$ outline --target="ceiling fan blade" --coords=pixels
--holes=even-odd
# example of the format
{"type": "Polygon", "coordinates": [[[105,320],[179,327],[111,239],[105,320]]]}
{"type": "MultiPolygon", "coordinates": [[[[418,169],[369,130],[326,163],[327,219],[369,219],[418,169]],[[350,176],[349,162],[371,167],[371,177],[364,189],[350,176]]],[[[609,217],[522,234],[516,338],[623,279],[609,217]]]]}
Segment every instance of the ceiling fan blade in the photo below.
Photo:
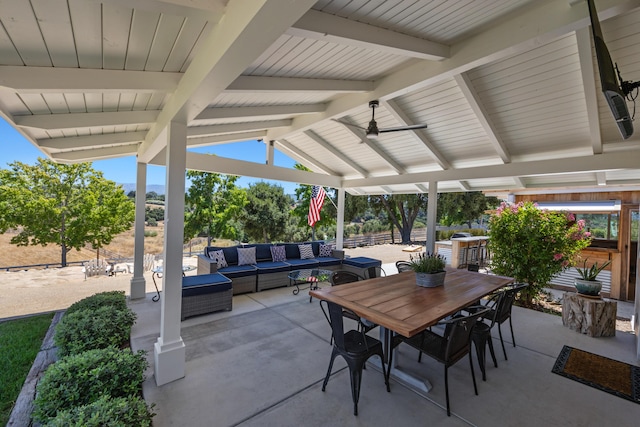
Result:
{"type": "Polygon", "coordinates": [[[417,125],[412,125],[399,127],[380,129],[379,130],[380,133],[392,132],[401,131],[414,130],[427,128],[429,126],[426,124],[415,124],[417,125]]]}
{"type": "Polygon", "coordinates": [[[365,131],[368,129],[366,128],[361,126],[348,122],[337,119],[331,119],[334,121],[343,125],[365,131]]]}

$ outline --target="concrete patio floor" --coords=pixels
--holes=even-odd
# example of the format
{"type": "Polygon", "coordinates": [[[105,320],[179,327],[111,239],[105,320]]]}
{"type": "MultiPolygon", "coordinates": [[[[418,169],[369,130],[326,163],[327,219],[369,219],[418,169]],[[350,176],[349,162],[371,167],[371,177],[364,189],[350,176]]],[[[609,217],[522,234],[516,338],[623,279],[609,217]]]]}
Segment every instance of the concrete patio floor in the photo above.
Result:
{"type": "MultiPolygon", "coordinates": [[[[331,353],[329,328],[316,299],[311,304],[305,291],[294,297],[291,288],[281,288],[233,297],[233,311],[191,318],[182,322],[182,337],[186,345],[186,377],[157,388],[151,366],[144,387],[145,400],[156,403],[154,426],[405,426],[428,425],[459,426],[638,426],[640,406],[634,403],[552,373],[551,369],[564,344],[636,365],[634,334],[619,331],[611,338],[591,338],[564,327],[560,317],[517,307],[512,310],[517,348],[512,346],[507,324],[503,325],[508,360],[504,360],[496,330],[494,340],[499,368],[487,364],[487,381],[483,382],[474,356],[479,395],[474,395],[468,360],[463,360],[448,370],[452,416],[446,416],[443,367],[426,356],[418,365],[416,351],[405,346],[399,348],[399,363],[405,370],[417,373],[431,381],[433,389],[424,397],[391,380],[391,393],[386,393],[382,373],[371,366],[363,374],[358,417],[353,415],[348,369],[341,358],[337,359],[325,393],[320,391],[331,353]]],[[[145,300],[132,301],[130,306],[139,316],[132,332],[132,348],[148,351],[149,362],[153,364],[153,346],[160,331],[160,303],[153,303],[149,292],[145,300]]]]}

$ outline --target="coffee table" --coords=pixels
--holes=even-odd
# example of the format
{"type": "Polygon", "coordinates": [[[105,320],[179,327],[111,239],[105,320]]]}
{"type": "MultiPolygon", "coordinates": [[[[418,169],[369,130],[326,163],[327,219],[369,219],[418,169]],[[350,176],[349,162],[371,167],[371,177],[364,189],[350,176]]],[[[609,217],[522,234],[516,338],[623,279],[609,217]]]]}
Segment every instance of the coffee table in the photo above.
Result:
{"type": "MultiPolygon", "coordinates": [[[[299,290],[309,289],[309,291],[319,289],[319,283],[325,282],[326,283],[330,283],[331,277],[334,271],[322,269],[301,269],[297,270],[292,270],[288,275],[288,277],[296,288],[292,291],[295,296],[301,291],[299,290]],[[310,285],[304,289],[299,286],[304,284],[310,285]]],[[[312,302],[312,297],[310,294],[310,302],[312,302]]]]}

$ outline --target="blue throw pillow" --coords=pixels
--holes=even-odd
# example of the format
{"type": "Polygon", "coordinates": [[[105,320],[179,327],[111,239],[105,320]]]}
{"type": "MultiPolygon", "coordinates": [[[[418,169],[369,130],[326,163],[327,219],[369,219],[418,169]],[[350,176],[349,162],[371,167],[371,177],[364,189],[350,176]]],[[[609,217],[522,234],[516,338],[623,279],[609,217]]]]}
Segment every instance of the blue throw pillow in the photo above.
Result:
{"type": "Polygon", "coordinates": [[[286,261],[286,254],[285,247],[283,246],[271,246],[270,249],[272,257],[272,261],[275,262],[282,262],[286,261]]]}
{"type": "Polygon", "coordinates": [[[321,244],[319,248],[319,257],[332,257],[332,253],[333,247],[334,246],[330,245],[321,244]]]}

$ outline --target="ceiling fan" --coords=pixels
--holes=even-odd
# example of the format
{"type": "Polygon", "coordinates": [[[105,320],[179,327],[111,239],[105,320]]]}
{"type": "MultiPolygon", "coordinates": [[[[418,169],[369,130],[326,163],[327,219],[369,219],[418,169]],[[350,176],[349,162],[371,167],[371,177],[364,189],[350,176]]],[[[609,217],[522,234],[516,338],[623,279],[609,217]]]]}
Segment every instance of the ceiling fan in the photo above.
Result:
{"type": "Polygon", "coordinates": [[[372,110],[372,116],[371,120],[366,128],[356,125],[352,123],[336,120],[334,120],[338,122],[348,126],[357,128],[365,131],[367,138],[372,139],[377,139],[380,133],[384,133],[391,132],[412,130],[421,129],[427,128],[427,124],[420,124],[403,126],[390,128],[386,128],[382,129],[378,128],[377,123],[375,119],[375,110],[379,105],[379,100],[373,100],[369,102],[369,106],[372,110]]]}

